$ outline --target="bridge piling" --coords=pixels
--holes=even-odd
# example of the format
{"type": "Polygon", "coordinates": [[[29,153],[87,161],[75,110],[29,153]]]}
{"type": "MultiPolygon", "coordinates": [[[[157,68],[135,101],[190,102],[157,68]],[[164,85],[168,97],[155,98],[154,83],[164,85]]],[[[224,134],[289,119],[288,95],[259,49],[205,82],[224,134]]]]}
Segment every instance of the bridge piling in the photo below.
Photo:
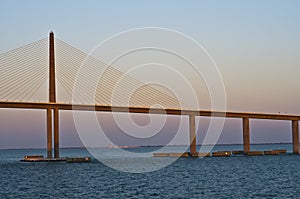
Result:
{"type": "Polygon", "coordinates": [[[299,154],[299,121],[297,120],[292,120],[292,133],[293,149],[293,153],[295,154],[299,154]]]}
{"type": "Polygon", "coordinates": [[[189,123],[190,139],[190,153],[191,155],[196,154],[196,132],[195,119],[195,115],[191,114],[189,116],[189,123]]]}
{"type": "Polygon", "coordinates": [[[59,112],[58,108],[54,108],[54,158],[59,158],[59,112]]]}
{"type": "Polygon", "coordinates": [[[243,120],[243,141],[244,149],[244,153],[246,153],[250,152],[250,134],[249,119],[248,117],[244,117],[243,120]]]}
{"type": "Polygon", "coordinates": [[[47,158],[52,158],[52,110],[51,108],[47,108],[47,158]]]}

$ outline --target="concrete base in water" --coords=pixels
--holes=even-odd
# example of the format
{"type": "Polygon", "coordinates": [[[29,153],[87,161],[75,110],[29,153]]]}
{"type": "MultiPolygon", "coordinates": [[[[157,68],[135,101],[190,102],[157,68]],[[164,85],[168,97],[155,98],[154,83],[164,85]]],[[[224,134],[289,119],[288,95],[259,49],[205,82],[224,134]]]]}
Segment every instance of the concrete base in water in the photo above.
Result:
{"type": "Polygon", "coordinates": [[[212,152],[212,156],[215,157],[224,157],[231,156],[231,151],[218,151],[216,152],[212,152]]]}
{"type": "Polygon", "coordinates": [[[91,158],[89,157],[75,157],[73,158],[66,158],[66,161],[69,163],[84,162],[90,162],[91,160],[91,158]]]}
{"type": "Polygon", "coordinates": [[[189,153],[188,152],[180,153],[176,153],[172,152],[174,153],[153,153],[153,157],[189,157],[189,153]]]}
{"type": "Polygon", "coordinates": [[[170,157],[189,157],[189,153],[185,152],[186,153],[170,153],[170,157]]]}
{"type": "Polygon", "coordinates": [[[90,162],[91,160],[91,158],[89,157],[70,158],[45,158],[41,155],[30,155],[28,156],[24,156],[24,158],[20,161],[27,162],[57,162],[61,161],[72,162],[90,162]]]}
{"type": "Polygon", "coordinates": [[[272,150],[270,151],[264,151],[264,155],[278,155],[281,154],[277,151],[274,151],[272,150]]]}
{"type": "Polygon", "coordinates": [[[153,153],[153,157],[170,157],[170,153],[153,153]]]}
{"type": "Polygon", "coordinates": [[[276,150],[262,151],[251,151],[247,153],[241,150],[233,151],[222,151],[212,152],[212,154],[209,153],[211,152],[202,152],[194,153],[192,154],[188,152],[182,153],[170,153],[172,152],[166,153],[153,153],[153,157],[212,157],[223,157],[244,155],[249,156],[254,156],[271,155],[275,155],[286,154],[286,150],[284,149],[274,149],[276,150]]]}
{"type": "Polygon", "coordinates": [[[232,155],[244,155],[244,151],[242,150],[238,150],[236,151],[232,151],[232,155]]]}
{"type": "MultiPolygon", "coordinates": [[[[195,153],[191,154],[187,152],[183,153],[153,153],[153,157],[196,157],[211,157],[211,156],[210,152],[203,152],[195,153]]],[[[231,154],[231,152],[229,151],[221,151],[217,152],[214,152],[213,151],[212,156],[217,157],[226,156],[230,156],[231,154]]]]}
{"type": "Polygon", "coordinates": [[[264,154],[264,152],[262,151],[252,151],[245,153],[246,155],[251,156],[260,156],[264,154]]]}
{"type": "Polygon", "coordinates": [[[210,152],[198,152],[200,153],[190,154],[192,158],[193,157],[210,157],[210,152]]]}
{"type": "Polygon", "coordinates": [[[284,149],[274,149],[276,150],[272,150],[278,152],[280,154],[286,154],[286,150],[284,149]]]}
{"type": "Polygon", "coordinates": [[[62,161],[66,161],[66,158],[43,158],[45,157],[39,158],[25,158],[25,157],[20,161],[27,162],[55,162],[62,161]]]}
{"type": "Polygon", "coordinates": [[[269,155],[275,155],[286,154],[286,150],[284,149],[277,149],[275,150],[258,151],[251,151],[247,153],[245,154],[249,156],[254,156],[269,155]]]}

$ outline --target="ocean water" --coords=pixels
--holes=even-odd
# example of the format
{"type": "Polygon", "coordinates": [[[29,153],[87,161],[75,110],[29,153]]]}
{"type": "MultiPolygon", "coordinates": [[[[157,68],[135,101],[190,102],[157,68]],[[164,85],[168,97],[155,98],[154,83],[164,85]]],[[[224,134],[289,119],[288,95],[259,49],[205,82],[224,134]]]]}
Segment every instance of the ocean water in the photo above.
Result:
{"type": "MultiPolygon", "coordinates": [[[[0,150],[0,198],[300,198],[300,155],[258,156],[249,157],[247,156],[174,159],[173,163],[156,171],[143,173],[132,173],[115,170],[101,162],[108,159],[111,164],[118,164],[118,167],[133,168],[138,164],[143,164],[151,168],[151,160],[165,161],[165,158],[153,158],[147,154],[141,157],[127,156],[113,149],[97,149],[99,153],[104,155],[100,161],[94,159],[89,163],[44,162],[34,163],[19,162],[24,155],[37,154],[45,154],[45,150],[0,150]]],[[[61,149],[61,156],[92,156],[86,149],[61,149]]],[[[285,149],[291,152],[291,145],[287,144],[279,145],[251,145],[252,150],[285,149]]],[[[133,153],[154,152],[159,147],[141,147],[141,148],[126,149],[133,153]]],[[[213,151],[224,150],[242,150],[242,145],[215,146],[213,151]]],[[[180,151],[183,147],[170,147],[165,150],[180,151]]]]}

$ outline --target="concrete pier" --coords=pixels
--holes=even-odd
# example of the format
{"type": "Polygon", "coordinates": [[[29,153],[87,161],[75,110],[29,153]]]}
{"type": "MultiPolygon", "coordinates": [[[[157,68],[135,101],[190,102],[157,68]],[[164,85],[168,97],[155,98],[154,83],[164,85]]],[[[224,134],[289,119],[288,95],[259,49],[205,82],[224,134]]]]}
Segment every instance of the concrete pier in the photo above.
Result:
{"type": "Polygon", "coordinates": [[[54,111],[54,158],[58,158],[60,157],[59,154],[59,112],[58,108],[55,108],[54,111]]]}
{"type": "Polygon", "coordinates": [[[47,158],[52,158],[52,110],[51,108],[47,108],[47,115],[46,113],[47,117],[47,158]]]}
{"type": "Polygon", "coordinates": [[[250,152],[250,134],[249,119],[250,118],[247,117],[243,118],[243,139],[244,149],[244,153],[246,153],[250,152]]]}
{"type": "Polygon", "coordinates": [[[189,116],[189,123],[190,139],[190,154],[193,155],[191,154],[195,154],[197,153],[196,150],[196,132],[195,119],[195,115],[191,114],[189,116]]]}
{"type": "Polygon", "coordinates": [[[295,154],[299,154],[299,121],[297,120],[292,120],[292,132],[293,148],[293,153],[295,154]]]}

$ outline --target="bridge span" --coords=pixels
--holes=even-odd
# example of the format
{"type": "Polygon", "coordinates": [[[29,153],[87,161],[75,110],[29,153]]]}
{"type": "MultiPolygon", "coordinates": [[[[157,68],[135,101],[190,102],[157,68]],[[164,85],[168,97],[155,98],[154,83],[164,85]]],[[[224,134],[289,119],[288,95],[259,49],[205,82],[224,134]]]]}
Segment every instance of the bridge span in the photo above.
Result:
{"type": "Polygon", "coordinates": [[[249,119],[287,120],[291,122],[292,127],[293,149],[294,154],[299,154],[299,132],[298,121],[300,120],[300,116],[296,115],[271,114],[263,113],[235,112],[207,111],[208,110],[192,110],[170,109],[165,109],[141,107],[127,107],[103,105],[93,105],[75,104],[53,103],[24,102],[0,102],[0,108],[29,109],[42,109],[47,110],[47,118],[48,127],[47,134],[48,158],[53,157],[49,154],[52,153],[52,133],[51,124],[53,119],[52,116],[51,111],[54,110],[54,157],[59,157],[59,145],[58,124],[59,110],[89,111],[111,112],[130,113],[153,114],[182,115],[189,116],[190,142],[190,153],[196,153],[196,139],[195,118],[196,116],[213,117],[241,118],[243,123],[243,136],[244,152],[246,153],[250,151],[250,130],[249,119]]]}

